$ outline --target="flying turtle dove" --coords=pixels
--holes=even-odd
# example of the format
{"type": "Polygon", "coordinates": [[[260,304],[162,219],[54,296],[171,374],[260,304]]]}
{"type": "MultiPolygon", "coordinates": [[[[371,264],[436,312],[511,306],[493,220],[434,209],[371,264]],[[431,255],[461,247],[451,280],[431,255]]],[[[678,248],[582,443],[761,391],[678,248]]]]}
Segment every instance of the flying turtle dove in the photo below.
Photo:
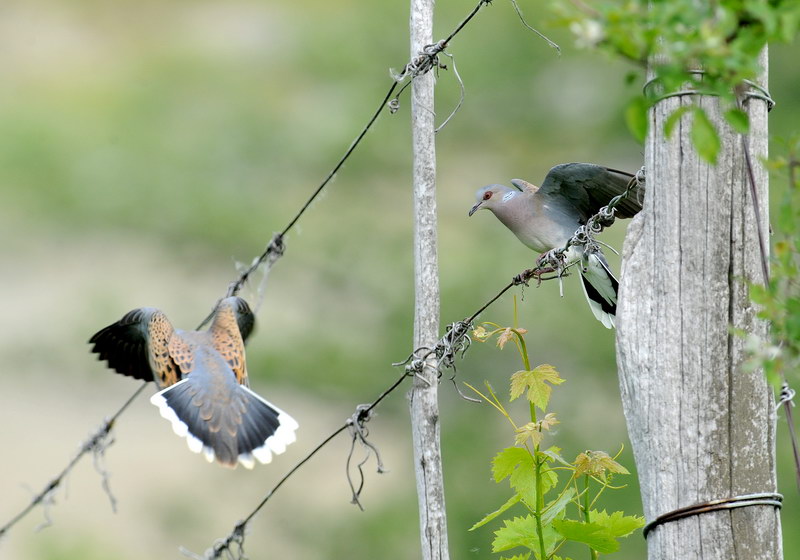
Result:
{"type": "Polygon", "coordinates": [[[273,454],[281,454],[294,440],[298,424],[293,418],[249,389],[245,356],[244,342],[253,330],[254,316],[245,299],[229,296],[218,304],[209,329],[205,331],[186,331],[174,329],[164,313],[154,308],[141,308],[130,311],[120,320],[96,333],[90,340],[92,351],[119,373],[139,379],[154,381],[161,390],[150,399],[158,407],[162,416],[170,421],[176,434],[187,439],[189,448],[195,452],[203,452],[207,459],[231,467],[241,463],[247,468],[253,468],[256,459],[262,463],[270,463],[273,454]]]}
{"type": "MultiPolygon", "coordinates": [[[[469,212],[470,217],[479,209],[488,209],[529,248],[539,252],[563,248],[579,227],[614,197],[625,191],[634,175],[590,163],[567,163],[552,167],[540,188],[520,179],[510,181],[515,188],[497,184],[485,186],[476,192],[476,202],[469,212]]],[[[608,328],[614,327],[617,299],[618,283],[601,251],[584,254],[583,247],[572,245],[566,255],[568,264],[581,261],[581,276],[583,289],[593,314],[608,328]]],[[[617,217],[630,218],[641,210],[641,188],[637,183],[627,197],[621,199],[615,207],[617,217]]]]}

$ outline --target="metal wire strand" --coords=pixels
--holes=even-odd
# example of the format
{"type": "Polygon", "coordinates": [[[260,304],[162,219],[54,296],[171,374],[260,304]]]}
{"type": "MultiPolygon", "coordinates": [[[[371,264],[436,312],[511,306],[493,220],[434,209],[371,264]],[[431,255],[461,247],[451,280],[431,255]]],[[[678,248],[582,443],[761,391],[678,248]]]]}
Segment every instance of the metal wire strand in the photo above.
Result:
{"type": "Polygon", "coordinates": [[[561,54],[561,50],[559,45],[550,39],[542,33],[527,23],[523,15],[521,10],[518,5],[516,0],[510,0],[522,24],[529,30],[537,35],[543,40],[552,48],[556,50],[559,55],[561,54]]]}
{"type": "MultiPolygon", "coordinates": [[[[657,103],[667,98],[697,95],[708,96],[719,96],[719,93],[697,89],[687,89],[666,93],[659,93],[651,91],[658,87],[663,91],[663,86],[659,77],[654,77],[645,82],[642,88],[642,92],[645,97],[651,98],[652,103],[657,103]]],[[[743,100],[756,99],[760,99],[766,103],[768,112],[772,110],[776,103],[767,89],[750,80],[743,80],[742,85],[743,90],[741,93],[743,100]]],[[[696,69],[687,71],[689,74],[702,76],[706,73],[702,70],[696,69]]]]}
{"type": "Polygon", "coordinates": [[[780,509],[782,505],[783,495],[776,493],[755,493],[753,494],[741,495],[726,499],[712,500],[677,509],[657,517],[657,518],[643,527],[643,537],[646,539],[652,530],[663,524],[688,517],[716,511],[727,510],[744,507],[759,506],[771,506],[780,509]]]}

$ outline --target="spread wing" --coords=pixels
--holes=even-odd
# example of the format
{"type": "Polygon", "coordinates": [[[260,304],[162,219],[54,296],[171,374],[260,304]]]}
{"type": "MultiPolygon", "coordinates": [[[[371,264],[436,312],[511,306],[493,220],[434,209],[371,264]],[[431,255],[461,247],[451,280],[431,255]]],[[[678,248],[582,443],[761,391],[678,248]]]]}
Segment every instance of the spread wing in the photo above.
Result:
{"type": "MultiPolygon", "coordinates": [[[[578,210],[584,222],[614,197],[623,193],[634,176],[628,173],[589,163],[567,163],[553,167],[546,176],[538,194],[561,198],[567,201],[578,210]]],[[[630,218],[640,211],[643,192],[638,192],[642,189],[636,185],[631,191],[629,195],[618,202],[616,206],[618,218],[630,218]]]]}
{"type": "Polygon", "coordinates": [[[154,308],[139,308],[131,311],[118,321],[95,333],[88,343],[93,344],[91,351],[98,354],[100,360],[105,360],[109,367],[121,374],[148,381],[155,381],[159,386],[164,387],[177,382],[179,378],[177,367],[168,353],[168,344],[174,333],[173,327],[163,312],[154,308]]]}

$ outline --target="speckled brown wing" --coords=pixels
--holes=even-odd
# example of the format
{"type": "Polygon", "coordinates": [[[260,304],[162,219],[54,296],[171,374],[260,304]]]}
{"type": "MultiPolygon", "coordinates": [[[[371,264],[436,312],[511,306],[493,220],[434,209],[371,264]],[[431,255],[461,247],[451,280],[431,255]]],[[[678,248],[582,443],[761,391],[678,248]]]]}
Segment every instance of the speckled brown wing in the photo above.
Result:
{"type": "Polygon", "coordinates": [[[164,313],[154,308],[139,308],[131,311],[118,321],[94,334],[89,342],[94,345],[91,351],[98,354],[100,360],[105,360],[109,367],[121,374],[148,381],[153,381],[162,388],[175,383],[179,380],[178,369],[169,354],[168,344],[175,331],[164,313]]]}
{"type": "Polygon", "coordinates": [[[179,368],[171,356],[169,345],[175,336],[175,331],[163,312],[157,312],[148,324],[150,362],[153,369],[156,382],[160,388],[168,387],[178,382],[181,377],[179,368]]]}
{"type": "Polygon", "coordinates": [[[228,364],[234,373],[239,384],[249,386],[248,382],[244,344],[240,329],[240,324],[248,324],[248,335],[252,328],[253,322],[252,313],[244,300],[237,297],[230,297],[221,301],[217,308],[214,319],[208,331],[211,338],[211,344],[228,364]]]}
{"type": "Polygon", "coordinates": [[[194,348],[196,343],[189,339],[199,334],[197,331],[186,332],[178,329],[171,337],[167,348],[169,357],[177,365],[179,377],[184,377],[192,372],[194,365],[194,348]]]}

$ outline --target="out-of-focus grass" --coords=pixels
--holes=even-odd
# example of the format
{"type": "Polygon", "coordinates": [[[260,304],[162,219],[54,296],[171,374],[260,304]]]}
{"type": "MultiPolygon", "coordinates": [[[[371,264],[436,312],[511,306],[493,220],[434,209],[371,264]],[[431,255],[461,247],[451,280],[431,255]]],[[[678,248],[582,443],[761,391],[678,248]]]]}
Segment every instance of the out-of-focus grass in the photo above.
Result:
{"type": "MultiPolygon", "coordinates": [[[[103,369],[87,351],[87,336],[134,306],[158,305],[185,329],[197,324],[235,276],[235,262],[249,262],[288,221],[350,143],[389,86],[388,68],[400,69],[407,59],[407,5],[402,2],[129,2],[9,1],[0,10],[0,243],[3,282],[0,351],[5,397],[2,445],[18,458],[3,480],[8,489],[23,481],[37,488],[64,463],[89,428],[133,391],[133,385],[103,369]]],[[[384,114],[358,151],[287,239],[287,253],[271,273],[257,332],[248,349],[253,386],[273,400],[276,389],[302,423],[299,442],[274,464],[249,474],[218,469],[189,454],[145,401],[120,420],[118,441],[107,453],[120,499],[120,514],[111,516],[87,464],[66,501],[53,510],[57,526],[32,535],[33,519],[15,530],[2,545],[15,558],[169,557],[180,543],[198,551],[226,533],[291,464],[352,412],[354,405],[375,398],[399,373],[389,365],[410,352],[413,299],[408,95],[395,115],[384,114]],[[80,508],[92,509],[93,515],[73,517],[80,508]]],[[[588,160],[635,171],[643,155],[622,126],[622,106],[639,85],[623,86],[624,66],[574,49],[565,34],[543,28],[562,44],[562,57],[521,26],[509,4],[493,3],[449,46],[466,86],[466,103],[437,139],[443,323],[466,317],[535,258],[489,215],[465,216],[477,186],[521,176],[538,183],[552,164],[588,160]]],[[[388,456],[386,476],[368,472],[364,515],[351,506],[343,474],[346,444],[343,440],[296,477],[254,522],[247,552],[257,558],[277,551],[294,558],[416,558],[418,527],[403,388],[383,405],[371,426],[371,439],[388,456]]],[[[523,290],[519,323],[528,329],[533,361],[554,363],[567,380],[552,402],[562,421],[558,437],[568,457],[588,447],[614,451],[626,438],[615,373],[613,335],[594,322],[573,279],[566,280],[564,300],[553,283],[523,290]]],[[[490,479],[489,460],[513,441],[492,409],[467,403],[442,384],[442,420],[451,549],[454,557],[489,557],[490,530],[467,533],[468,526],[508,498],[490,479]]],[[[772,92],[778,103],[774,131],[783,135],[797,123],[798,76],[790,48],[775,48],[772,59],[772,92]]],[[[518,367],[514,354],[475,344],[459,368],[459,379],[501,387],[518,367]]],[[[440,122],[459,99],[452,69],[439,73],[436,111],[440,122]]],[[[462,2],[438,2],[436,37],[450,31],[472,6],[462,2]]],[[[602,507],[639,512],[638,488],[631,483],[602,507]]],[[[481,317],[508,324],[513,320],[510,295],[481,317]]],[[[8,492],[0,507],[1,522],[25,503],[25,492],[8,492]]],[[[619,559],[642,557],[645,543],[636,535],[624,543],[619,559]]],[[[783,525],[790,528],[800,517],[797,501],[787,498],[783,525]]],[[[789,497],[788,452],[781,439],[779,471],[789,497]]],[[[544,8],[522,4],[531,23],[541,27],[544,8]]],[[[622,224],[604,238],[619,248],[625,228],[622,224]]],[[[629,447],[620,460],[634,471],[629,447]]],[[[786,530],[787,550],[800,543],[786,530]]]]}

